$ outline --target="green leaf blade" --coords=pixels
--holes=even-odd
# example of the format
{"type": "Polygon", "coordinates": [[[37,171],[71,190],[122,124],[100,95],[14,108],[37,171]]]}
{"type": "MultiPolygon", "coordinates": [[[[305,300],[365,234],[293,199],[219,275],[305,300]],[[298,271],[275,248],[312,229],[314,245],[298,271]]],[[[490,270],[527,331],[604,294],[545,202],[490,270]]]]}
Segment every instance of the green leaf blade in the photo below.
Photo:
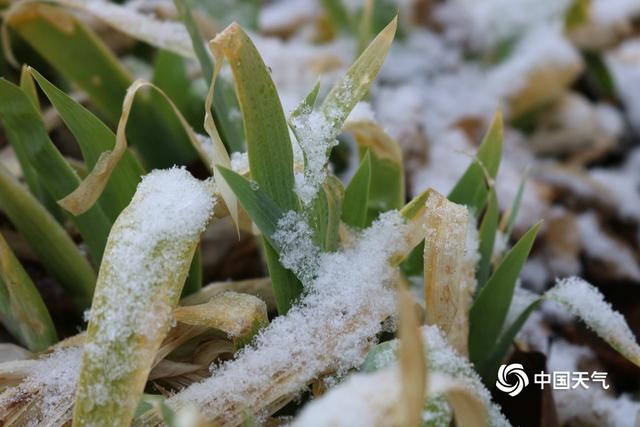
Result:
{"type": "Polygon", "coordinates": [[[479,248],[480,260],[478,264],[476,275],[478,283],[478,290],[481,289],[489,277],[494,246],[499,219],[499,210],[495,188],[492,187],[489,193],[488,200],[488,206],[479,229],[479,248]]]}
{"type": "Polygon", "coordinates": [[[525,234],[508,253],[479,293],[470,311],[469,353],[471,361],[477,366],[481,366],[490,354],[499,337],[511,303],[517,279],[532,247],[541,225],[539,222],[525,234]]]}
{"type": "Polygon", "coordinates": [[[369,151],[367,150],[357,170],[345,191],[344,206],[343,205],[342,220],[347,224],[356,228],[365,228],[367,219],[367,210],[369,202],[369,195],[371,183],[371,156],[369,151]]]}
{"type": "Polygon", "coordinates": [[[285,314],[292,306],[303,290],[302,285],[293,272],[283,267],[280,262],[278,246],[272,237],[277,230],[279,221],[286,213],[258,186],[251,183],[245,178],[231,170],[218,166],[220,173],[237,197],[240,203],[262,233],[266,259],[268,268],[272,281],[272,286],[279,314],[285,314]]]}
{"type": "Polygon", "coordinates": [[[90,304],[96,279],[96,275],[89,263],[63,228],[55,219],[10,173],[7,169],[0,164],[0,201],[1,209],[20,233],[27,241],[49,273],[53,275],[65,289],[79,310],[85,310],[90,304]]]}
{"type": "Polygon", "coordinates": [[[448,198],[455,203],[466,205],[474,211],[478,216],[481,211],[486,201],[488,193],[487,179],[495,179],[499,168],[502,153],[503,137],[503,126],[502,115],[499,111],[495,116],[480,146],[476,155],[476,159],[468,168],[449,194],[448,198]]]}
{"type": "MultiPolygon", "coordinates": [[[[61,8],[43,4],[24,4],[10,16],[8,23],[24,41],[32,47],[65,79],[75,84],[86,93],[93,104],[103,114],[110,124],[115,124],[119,119],[125,94],[133,80],[131,76],[105,44],[91,29],[71,14],[61,8]]],[[[176,118],[170,112],[170,108],[163,99],[159,101],[150,95],[136,100],[131,116],[131,124],[126,131],[131,142],[140,152],[148,168],[170,167],[176,164],[185,164],[197,157],[196,153],[176,118]]]]}
{"type": "MultiPolygon", "coordinates": [[[[28,160],[39,175],[39,179],[49,194],[56,200],[62,199],[74,190],[81,183],[79,178],[52,143],[48,136],[41,118],[39,114],[27,96],[17,87],[4,79],[0,79],[0,97],[3,101],[0,105],[0,119],[3,124],[9,140],[15,151],[28,160]]],[[[94,262],[99,264],[111,225],[110,220],[99,203],[84,214],[76,217],[71,218],[88,246],[94,262]]]]}
{"type": "Polygon", "coordinates": [[[0,234],[0,319],[7,329],[25,346],[32,351],[42,351],[57,341],[56,331],[47,309],[37,289],[24,269],[9,247],[3,236],[0,234]]]}
{"type": "MultiPolygon", "coordinates": [[[[113,150],[116,138],[115,134],[99,119],[89,111],[51,83],[35,70],[32,70],[34,77],[45,94],[57,111],[64,122],[76,139],[88,168],[92,169],[103,152],[113,150]]],[[[112,173],[108,183],[101,197],[101,204],[113,222],[118,215],[129,203],[144,171],[142,167],[130,153],[126,152],[112,173]]]]}
{"type": "MultiPolygon", "coordinates": [[[[293,154],[288,126],[276,88],[268,69],[250,38],[237,24],[232,24],[215,38],[211,47],[218,50],[228,58],[236,82],[236,93],[242,113],[252,179],[275,201],[283,211],[298,210],[298,201],[294,191],[293,154]]],[[[223,55],[217,55],[219,61],[223,55]]]]}

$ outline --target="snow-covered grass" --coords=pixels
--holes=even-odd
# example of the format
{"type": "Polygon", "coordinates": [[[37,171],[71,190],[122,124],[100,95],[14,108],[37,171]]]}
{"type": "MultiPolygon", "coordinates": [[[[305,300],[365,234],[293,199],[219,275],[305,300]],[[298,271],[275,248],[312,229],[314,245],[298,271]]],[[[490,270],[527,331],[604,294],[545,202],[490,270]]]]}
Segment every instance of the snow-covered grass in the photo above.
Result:
{"type": "MultiPolygon", "coordinates": [[[[148,75],[176,103],[176,112],[160,106],[157,93],[137,97],[126,132],[134,151],[149,139],[157,153],[168,153],[180,145],[177,131],[168,144],[160,132],[181,123],[203,159],[196,159],[193,146],[180,147],[193,174],[213,173],[215,178],[197,179],[181,166],[149,173],[144,166],[173,167],[141,149],[138,168],[121,161],[114,170],[140,186],[127,209],[109,210],[108,197],[99,198],[70,232],[81,249],[89,248],[99,274],[87,332],[40,354],[0,364],[0,423],[61,425],[72,421],[74,425],[129,424],[137,408],[139,424],[169,423],[172,413],[184,414],[222,425],[282,423],[280,408],[295,409],[292,425],[397,425],[409,384],[406,364],[396,362],[398,319],[410,305],[421,322],[426,366],[423,420],[429,426],[461,425],[450,389],[463,390],[489,414],[490,426],[510,425],[490,396],[492,371],[509,358],[515,340],[520,350],[534,349],[549,353],[549,370],[575,370],[592,351],[571,346],[546,324],[581,321],[631,362],[640,366],[640,347],[624,316],[607,303],[608,281],[593,286],[578,277],[560,279],[548,290],[555,277],[594,272],[584,264],[605,265],[600,275],[622,287],[639,281],[640,215],[638,129],[638,1],[500,0],[395,1],[400,18],[360,1],[297,1],[243,2],[243,14],[210,12],[215,5],[175,3],[169,0],[132,0],[123,5],[103,0],[55,0],[57,20],[27,1],[9,10],[10,28],[52,65],[50,73],[89,93],[88,104],[103,117],[117,119],[119,98],[131,73],[148,75]],[[246,268],[264,285],[259,290],[229,282],[230,293],[197,292],[202,277],[246,268]],[[247,17],[247,29],[232,23],[209,47],[223,50],[230,69],[222,68],[214,95],[210,53],[198,42],[199,32],[213,38],[232,17],[247,17]],[[252,244],[226,258],[237,238],[264,240],[267,269],[252,244]],[[164,50],[152,67],[129,39],[164,50]],[[186,280],[199,305],[174,310],[186,280]],[[84,54],[90,77],[81,73],[62,39],[84,54]],[[221,221],[203,234],[215,208],[216,219],[232,215],[236,229],[221,221]],[[397,305],[397,286],[411,288],[411,303],[397,305]],[[500,130],[476,145],[495,114],[500,130]],[[537,227],[509,249],[541,217],[548,219],[534,245],[537,227]],[[189,130],[202,130],[203,105],[210,140],[189,130]],[[249,292],[271,301],[270,323],[263,302],[249,292]],[[495,190],[497,209],[487,203],[489,190],[495,190]],[[126,55],[123,68],[110,49],[126,55]],[[527,322],[520,316],[541,304],[527,322]],[[469,360],[467,348],[484,349],[469,360]],[[527,256],[531,246],[533,257],[518,275],[527,256]],[[127,35],[115,37],[102,24],[127,35]],[[461,181],[465,187],[445,197],[461,181]],[[143,390],[157,396],[140,399],[143,390]],[[510,215],[518,211],[512,231],[510,215]]],[[[71,132],[62,131],[45,104],[44,117],[34,106],[31,76],[23,73],[17,95],[0,105],[0,114],[12,152],[7,160],[45,210],[63,219],[53,201],[70,192],[115,139],[107,127],[71,98],[57,101],[56,109],[71,132]],[[53,174],[30,152],[31,142],[45,146],[53,174]],[[74,158],[72,137],[81,142],[84,165],[74,158]]],[[[560,421],[632,426],[638,406],[632,395],[615,396],[608,392],[554,392],[560,421]]],[[[38,262],[2,217],[2,231],[21,261],[38,262]]],[[[0,321],[12,306],[0,281],[0,321]]],[[[91,175],[106,176],[99,165],[91,175]]]]}

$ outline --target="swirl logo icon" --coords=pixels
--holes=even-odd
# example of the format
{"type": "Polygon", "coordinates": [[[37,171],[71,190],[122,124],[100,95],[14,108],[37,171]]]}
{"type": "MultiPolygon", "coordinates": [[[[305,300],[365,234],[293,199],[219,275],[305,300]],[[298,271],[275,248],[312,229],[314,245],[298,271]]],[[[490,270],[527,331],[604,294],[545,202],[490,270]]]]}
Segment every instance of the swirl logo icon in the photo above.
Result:
{"type": "Polygon", "coordinates": [[[500,390],[508,394],[513,397],[519,394],[529,383],[528,377],[522,365],[518,363],[506,365],[501,365],[498,371],[498,378],[496,382],[496,387],[500,390]],[[514,383],[509,382],[507,379],[509,376],[514,377],[517,381],[514,383]]]}

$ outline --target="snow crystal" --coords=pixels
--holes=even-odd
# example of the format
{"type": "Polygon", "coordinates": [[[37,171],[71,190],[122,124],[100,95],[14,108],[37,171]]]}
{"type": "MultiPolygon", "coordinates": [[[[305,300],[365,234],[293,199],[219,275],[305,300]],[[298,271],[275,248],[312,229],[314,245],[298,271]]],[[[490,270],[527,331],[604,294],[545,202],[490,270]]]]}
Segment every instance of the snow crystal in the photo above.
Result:
{"type": "Polygon", "coordinates": [[[640,348],[633,333],[620,313],[614,310],[611,305],[604,298],[600,291],[580,278],[573,277],[559,280],[555,286],[545,294],[545,298],[558,302],[565,306],[569,312],[578,316],[598,335],[624,356],[636,364],[640,364],[640,348]]]}
{"type": "Polygon", "coordinates": [[[381,322],[395,312],[395,300],[392,286],[396,270],[388,265],[387,260],[398,251],[404,250],[406,227],[398,212],[393,211],[384,214],[349,247],[339,252],[319,254],[316,278],[307,287],[307,294],[284,316],[278,317],[256,337],[254,345],[243,349],[234,360],[214,368],[212,377],[189,387],[168,400],[173,408],[195,403],[208,418],[230,421],[241,415],[239,411],[246,407],[259,412],[282,396],[298,392],[313,378],[328,370],[336,370],[340,373],[360,364],[374,337],[381,329],[381,322]]]}
{"type": "Polygon", "coordinates": [[[277,230],[272,237],[280,249],[280,262],[286,268],[294,272],[304,285],[310,284],[315,277],[319,266],[319,259],[320,251],[312,241],[313,231],[301,214],[297,213],[293,211],[289,211],[280,219],[277,226],[277,230]]]}
{"type": "Polygon", "coordinates": [[[295,171],[295,190],[302,201],[306,206],[313,201],[320,186],[326,178],[326,168],[331,148],[338,144],[336,132],[332,120],[319,111],[307,111],[292,120],[293,127],[296,129],[297,141],[304,154],[305,166],[303,171],[295,171]]]}
{"type": "Polygon", "coordinates": [[[112,381],[125,377],[141,366],[148,366],[148,355],[141,357],[130,353],[128,342],[133,336],[151,343],[157,341],[170,325],[173,307],[163,301],[177,300],[179,288],[162,286],[167,282],[175,281],[188,266],[185,262],[185,255],[193,246],[209,220],[214,204],[212,181],[203,182],[195,179],[183,167],[167,170],[156,170],[145,176],[139,185],[131,203],[118,217],[111,231],[100,270],[89,325],[89,335],[91,339],[85,346],[84,362],[99,367],[108,378],[102,378],[105,383],[97,382],[85,391],[96,404],[106,403],[109,399],[108,386],[112,381]]]}
{"type": "Polygon", "coordinates": [[[9,411],[21,406],[29,408],[29,422],[33,425],[62,425],[70,421],[72,405],[80,370],[82,352],[80,347],[71,347],[69,348],[60,348],[33,363],[29,376],[16,387],[7,390],[0,396],[0,412],[9,411]]]}
{"type": "Polygon", "coordinates": [[[232,170],[238,173],[242,174],[249,170],[249,163],[248,152],[243,152],[241,153],[237,152],[233,152],[230,159],[231,165],[232,170]]]}

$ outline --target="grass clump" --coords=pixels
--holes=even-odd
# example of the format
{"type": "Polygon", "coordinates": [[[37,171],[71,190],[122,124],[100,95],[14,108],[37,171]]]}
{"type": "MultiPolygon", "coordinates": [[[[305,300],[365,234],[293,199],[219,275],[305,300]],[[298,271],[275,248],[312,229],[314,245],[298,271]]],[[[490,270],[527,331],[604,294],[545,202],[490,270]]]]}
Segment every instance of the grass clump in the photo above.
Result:
{"type": "Polygon", "coordinates": [[[524,179],[508,213],[501,218],[496,184],[502,159],[504,126],[502,112],[496,113],[469,165],[447,197],[432,188],[419,188],[408,201],[402,148],[374,118],[349,118],[355,108],[367,98],[398,31],[398,17],[389,19],[374,38],[368,34],[381,17],[370,1],[360,12],[345,9],[340,1],[323,1],[332,25],[344,32],[357,21],[358,58],[326,93],[318,82],[287,118],[273,76],[251,37],[237,22],[229,24],[206,44],[202,38],[197,4],[175,0],[178,20],[161,21],[114,3],[58,0],[44,6],[38,2],[11,5],[3,24],[43,57],[47,74],[25,66],[19,84],[0,79],[0,119],[27,186],[0,164],[1,212],[30,246],[47,273],[56,279],[79,311],[88,307],[86,331],[58,342],[55,325],[33,281],[4,238],[0,237],[0,320],[18,342],[38,354],[9,379],[2,376],[18,363],[0,364],[0,422],[9,425],[217,425],[265,424],[278,415],[295,415],[291,425],[509,426],[489,390],[521,327],[543,300],[559,302],[633,363],[640,366],[640,350],[625,321],[592,286],[578,278],[563,280],[545,294],[523,296],[518,281],[542,224],[532,226],[507,250],[500,249],[502,235],[511,236],[522,198],[524,179]],[[106,21],[134,39],[166,50],[155,65],[156,84],[134,78],[91,27],[69,10],[79,10],[106,21]],[[263,277],[201,286],[204,268],[214,257],[206,245],[226,229],[234,238],[214,240],[220,247],[239,238],[259,243],[238,263],[259,258],[263,277]],[[71,159],[63,144],[53,141],[38,99],[37,86],[60,117],[82,160],[71,159]],[[351,175],[345,178],[329,160],[346,140],[352,145],[351,175]],[[81,105],[60,77],[87,93],[91,109],[81,105]],[[180,56],[197,60],[195,79],[188,75],[180,56]],[[85,54],[86,67],[62,46],[85,54]]]}

